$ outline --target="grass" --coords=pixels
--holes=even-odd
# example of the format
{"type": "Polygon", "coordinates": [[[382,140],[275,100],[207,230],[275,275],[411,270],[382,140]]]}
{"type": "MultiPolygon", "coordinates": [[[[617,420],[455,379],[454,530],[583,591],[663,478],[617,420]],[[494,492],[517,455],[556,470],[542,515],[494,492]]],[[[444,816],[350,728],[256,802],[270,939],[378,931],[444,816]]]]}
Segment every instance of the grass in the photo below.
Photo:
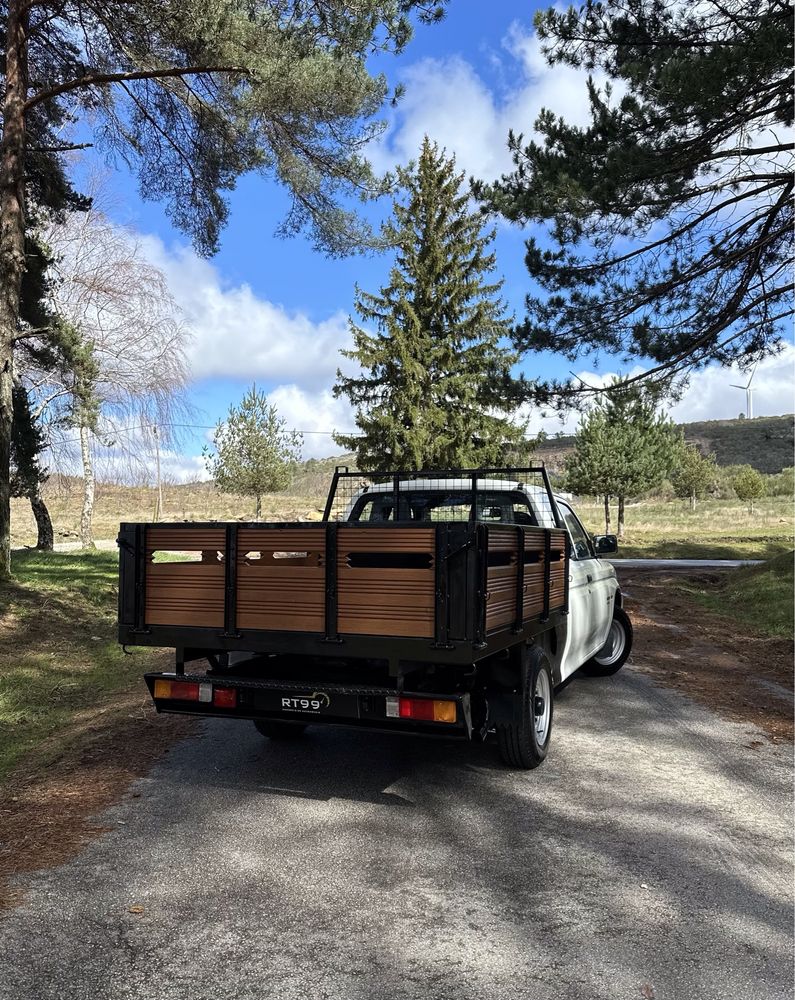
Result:
{"type": "Polygon", "coordinates": [[[707,609],[748,625],[750,629],[768,636],[787,638],[793,638],[793,601],[795,594],[795,583],[793,571],[795,553],[790,552],[781,555],[763,565],[746,567],[732,571],[718,587],[702,587],[696,584],[690,584],[681,588],[707,609]]]}
{"type": "MultiPolygon", "coordinates": [[[[793,547],[793,498],[773,497],[759,501],[757,513],[750,515],[739,500],[711,500],[701,502],[693,513],[685,501],[645,501],[626,505],[626,537],[618,552],[623,557],[769,559],[793,547]]],[[[208,482],[168,486],[164,491],[165,520],[253,520],[254,508],[252,499],[220,494],[208,482]]],[[[152,521],[155,508],[155,491],[150,487],[98,486],[93,531],[97,539],[115,540],[120,521],[152,521]]],[[[294,493],[267,496],[263,501],[264,520],[320,520],[331,475],[325,465],[318,463],[318,468],[296,480],[294,493]]],[[[55,478],[44,488],[56,531],[56,542],[73,541],[77,538],[81,503],[80,481],[76,479],[55,478]]],[[[12,545],[35,545],[35,525],[28,502],[12,500],[12,545]]],[[[602,505],[581,503],[576,506],[587,528],[596,534],[605,531],[602,505]]]]}
{"type": "Polygon", "coordinates": [[[99,709],[114,694],[133,689],[146,668],[143,658],[153,659],[154,653],[126,657],[115,642],[117,557],[115,552],[73,553],[14,553],[13,569],[15,581],[0,588],[0,780],[24,755],[52,737],[55,747],[77,723],[99,709]]]}
{"type": "MultiPolygon", "coordinates": [[[[739,501],[712,500],[700,502],[693,513],[683,501],[631,503],[626,507],[626,537],[619,547],[619,556],[636,558],[771,559],[791,550],[793,546],[793,504],[791,498],[768,498],[759,502],[755,513],[750,516],[745,505],[739,501]]],[[[603,506],[594,504],[578,504],[577,509],[586,527],[593,532],[604,532],[603,506]]],[[[614,520],[612,530],[617,529],[614,520]]]]}

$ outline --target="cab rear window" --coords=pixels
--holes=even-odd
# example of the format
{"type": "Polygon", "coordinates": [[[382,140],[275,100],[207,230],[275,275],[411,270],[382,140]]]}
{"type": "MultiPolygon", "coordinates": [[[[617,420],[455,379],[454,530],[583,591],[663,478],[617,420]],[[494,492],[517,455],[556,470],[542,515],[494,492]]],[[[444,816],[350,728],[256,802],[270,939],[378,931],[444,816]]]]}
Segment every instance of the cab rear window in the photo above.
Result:
{"type": "MultiPolygon", "coordinates": [[[[383,522],[396,521],[425,523],[473,520],[473,495],[471,491],[407,491],[399,494],[397,511],[395,507],[395,498],[393,492],[377,492],[365,494],[357,500],[349,520],[383,522]]],[[[476,518],[479,522],[536,525],[537,521],[526,496],[519,492],[478,491],[474,505],[477,511],[476,518]]]]}

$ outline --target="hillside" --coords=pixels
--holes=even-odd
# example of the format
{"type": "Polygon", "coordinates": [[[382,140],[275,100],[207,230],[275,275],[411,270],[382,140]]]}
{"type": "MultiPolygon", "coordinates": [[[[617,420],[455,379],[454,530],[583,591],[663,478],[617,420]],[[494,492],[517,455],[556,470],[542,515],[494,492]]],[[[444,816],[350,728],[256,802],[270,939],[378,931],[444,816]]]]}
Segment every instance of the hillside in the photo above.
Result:
{"type": "MultiPolygon", "coordinates": [[[[795,445],[795,414],[779,416],[686,423],[680,426],[688,443],[698,444],[702,451],[715,453],[718,465],[749,464],[762,473],[776,473],[793,464],[793,449],[795,445]]],[[[565,457],[573,448],[574,436],[568,435],[548,439],[536,449],[536,457],[545,462],[554,473],[561,470],[565,457]]]]}

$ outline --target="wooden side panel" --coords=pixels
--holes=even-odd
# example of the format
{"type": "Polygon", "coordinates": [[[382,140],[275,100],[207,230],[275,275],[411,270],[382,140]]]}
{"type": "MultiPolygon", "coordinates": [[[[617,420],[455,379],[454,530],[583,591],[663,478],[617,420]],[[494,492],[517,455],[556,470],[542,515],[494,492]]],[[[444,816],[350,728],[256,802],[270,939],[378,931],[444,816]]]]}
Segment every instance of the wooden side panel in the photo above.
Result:
{"type": "Polygon", "coordinates": [[[337,550],[338,628],[340,633],[434,638],[435,620],[435,530],[431,528],[408,528],[362,529],[339,527],[337,550]],[[400,566],[401,556],[405,559],[406,566],[400,566]]]}
{"type": "Polygon", "coordinates": [[[487,541],[488,545],[488,562],[486,580],[486,631],[512,624],[516,618],[516,583],[518,562],[517,557],[518,533],[513,529],[490,525],[488,529],[487,541]]]}
{"type": "MultiPolygon", "coordinates": [[[[488,530],[488,548],[490,564],[487,570],[486,630],[490,631],[513,624],[516,618],[516,593],[518,562],[518,533],[513,529],[491,525],[488,530]]],[[[527,528],[525,532],[525,558],[523,588],[523,619],[535,617],[544,612],[544,590],[545,546],[544,529],[527,528]]],[[[565,532],[560,529],[552,529],[550,544],[550,580],[549,611],[563,608],[565,600],[565,532]]]]}
{"type": "Polygon", "coordinates": [[[300,528],[241,528],[238,532],[237,561],[237,628],[294,631],[323,632],[325,625],[325,568],[326,546],[325,525],[318,524],[300,528]]]}
{"type": "Polygon", "coordinates": [[[224,553],[225,533],[223,528],[170,528],[166,526],[150,526],[146,531],[145,623],[152,625],[177,625],[224,628],[224,565],[218,558],[218,552],[224,553]],[[202,552],[202,562],[152,563],[153,554],[159,551],[202,552]]]}

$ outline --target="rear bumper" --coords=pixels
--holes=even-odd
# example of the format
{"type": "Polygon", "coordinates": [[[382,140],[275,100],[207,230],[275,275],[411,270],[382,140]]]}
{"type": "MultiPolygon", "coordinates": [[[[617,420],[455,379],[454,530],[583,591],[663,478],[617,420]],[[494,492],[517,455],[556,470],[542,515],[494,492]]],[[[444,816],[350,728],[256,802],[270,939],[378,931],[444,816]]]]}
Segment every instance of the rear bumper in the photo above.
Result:
{"type": "MultiPolygon", "coordinates": [[[[418,734],[466,740],[472,739],[470,695],[466,693],[397,692],[394,688],[357,685],[328,684],[171,673],[149,673],[144,677],[157,711],[204,716],[276,721],[305,725],[330,725],[381,731],[418,734]],[[397,716],[399,699],[441,700],[455,703],[455,722],[420,721],[397,716]],[[199,689],[199,698],[161,697],[156,691],[157,681],[175,682],[179,691],[199,689]],[[225,692],[236,692],[233,697],[225,692]]],[[[158,692],[167,685],[157,684],[158,692]]]]}

